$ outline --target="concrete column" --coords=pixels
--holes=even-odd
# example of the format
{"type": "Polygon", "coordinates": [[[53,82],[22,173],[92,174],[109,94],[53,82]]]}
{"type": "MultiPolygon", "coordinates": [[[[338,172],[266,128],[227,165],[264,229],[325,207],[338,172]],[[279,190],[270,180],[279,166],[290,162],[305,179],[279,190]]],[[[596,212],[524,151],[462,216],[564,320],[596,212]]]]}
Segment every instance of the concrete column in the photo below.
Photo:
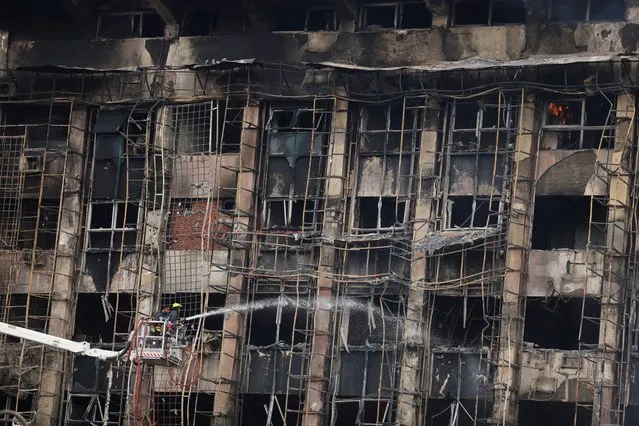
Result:
{"type": "MultiPolygon", "coordinates": [[[[630,216],[630,196],[632,177],[629,171],[633,166],[630,162],[633,146],[633,131],[632,126],[635,113],[635,95],[623,93],[617,96],[616,115],[615,144],[608,168],[614,171],[610,176],[608,190],[608,214],[606,234],[606,250],[603,275],[600,322],[599,351],[592,423],[595,426],[602,424],[618,424],[621,420],[618,415],[617,397],[618,387],[615,379],[621,375],[620,359],[623,341],[621,335],[622,308],[625,283],[625,267],[628,244],[628,235],[630,216]]],[[[598,169],[598,173],[605,173],[604,169],[598,169]]]]}
{"type": "MultiPolygon", "coordinates": [[[[255,209],[254,203],[256,184],[257,156],[257,146],[260,139],[259,124],[260,111],[259,106],[250,106],[244,109],[243,129],[241,137],[240,160],[235,201],[237,214],[234,223],[234,234],[233,239],[238,242],[231,251],[231,266],[244,266],[248,265],[249,247],[252,239],[251,228],[253,224],[252,215],[255,209]]],[[[218,425],[232,426],[236,424],[236,397],[239,390],[240,364],[240,357],[245,329],[245,314],[234,312],[226,315],[224,319],[220,359],[218,366],[218,381],[215,392],[213,424],[218,425]]],[[[232,306],[242,303],[242,295],[246,294],[246,280],[243,274],[231,272],[230,274],[226,299],[226,306],[232,306]]]]}
{"type": "Polygon", "coordinates": [[[499,334],[499,349],[497,355],[497,371],[494,385],[495,393],[493,416],[496,424],[504,426],[517,424],[517,417],[520,376],[520,361],[523,342],[523,320],[525,309],[525,287],[527,276],[527,263],[531,240],[531,233],[535,191],[536,162],[538,141],[533,132],[534,126],[534,98],[529,94],[522,105],[523,110],[519,111],[519,130],[516,138],[513,169],[511,211],[507,235],[508,238],[505,265],[506,270],[503,285],[501,319],[499,334]]]}
{"type": "MultiPolygon", "coordinates": [[[[343,198],[346,165],[348,104],[346,100],[338,99],[335,103],[335,107],[331,137],[329,144],[326,173],[326,201],[323,228],[324,242],[320,248],[316,297],[330,299],[332,296],[332,276],[334,272],[335,258],[335,247],[325,241],[330,241],[339,235],[345,209],[342,202],[343,198]]],[[[314,317],[314,333],[312,341],[312,351],[309,365],[306,398],[303,422],[304,426],[319,426],[325,424],[327,411],[326,407],[327,401],[326,397],[331,351],[331,311],[330,307],[317,306],[314,317]]]]}
{"type": "MultiPolygon", "coordinates": [[[[85,108],[73,107],[69,131],[69,141],[62,186],[62,195],[56,251],[52,289],[50,318],[47,333],[70,340],[73,334],[73,312],[76,293],[75,283],[77,264],[79,257],[82,210],[82,181],[84,177],[85,138],[88,121],[88,112],[85,108]]],[[[45,426],[58,424],[58,416],[64,393],[64,384],[68,354],[63,351],[45,349],[43,364],[43,372],[38,396],[36,424],[45,426]]]]}
{"type": "MultiPolygon", "coordinates": [[[[397,421],[402,426],[417,426],[423,424],[423,403],[427,393],[422,382],[424,367],[428,364],[429,352],[424,327],[424,307],[427,302],[426,293],[422,288],[426,275],[426,253],[413,249],[411,268],[411,286],[407,301],[407,314],[403,339],[404,345],[401,364],[397,421]]],[[[439,121],[439,110],[434,102],[432,108],[426,110],[425,124],[420,143],[417,189],[413,235],[413,244],[425,238],[428,233],[432,231],[434,222],[433,199],[436,193],[434,187],[437,174],[436,168],[439,121]]]]}

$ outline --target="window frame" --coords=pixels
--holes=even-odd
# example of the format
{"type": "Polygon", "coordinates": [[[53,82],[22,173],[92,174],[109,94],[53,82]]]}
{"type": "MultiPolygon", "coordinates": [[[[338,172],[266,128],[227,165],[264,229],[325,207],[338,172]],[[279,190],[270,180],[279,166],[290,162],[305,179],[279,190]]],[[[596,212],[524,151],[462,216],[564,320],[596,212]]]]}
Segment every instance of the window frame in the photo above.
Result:
{"type": "Polygon", "coordinates": [[[499,150],[508,144],[508,139],[512,131],[516,128],[515,117],[512,110],[512,106],[510,102],[504,101],[499,104],[496,100],[483,103],[488,108],[500,109],[498,115],[505,113],[506,117],[498,121],[500,127],[484,127],[485,108],[477,108],[475,123],[475,128],[457,127],[457,113],[459,105],[468,105],[477,103],[475,102],[460,102],[454,101],[451,105],[452,109],[450,115],[451,124],[450,127],[450,143],[455,145],[455,134],[474,134],[478,139],[477,149],[471,150],[458,150],[453,146],[451,150],[451,155],[460,154],[468,155],[469,153],[486,154],[494,155],[494,149],[483,151],[478,150],[482,147],[481,140],[483,134],[496,134],[506,133],[504,138],[495,139],[495,147],[499,150]]]}
{"type": "Polygon", "coordinates": [[[144,15],[151,15],[155,12],[148,10],[139,10],[135,11],[101,11],[98,15],[98,21],[96,29],[96,39],[116,39],[139,38],[143,38],[144,19],[144,15]],[[116,16],[129,16],[131,27],[131,35],[124,37],[106,37],[101,34],[102,26],[102,21],[104,17],[113,17],[116,16]],[[139,19],[138,29],[134,28],[135,21],[134,20],[137,16],[139,19]]]}
{"type": "MultiPolygon", "coordinates": [[[[260,224],[262,230],[280,233],[317,231],[321,225],[321,199],[310,193],[311,179],[316,179],[311,175],[306,184],[306,197],[289,193],[288,197],[283,194],[273,195],[268,195],[268,188],[269,182],[268,175],[271,165],[271,159],[286,159],[290,161],[290,157],[295,158],[293,172],[294,173],[301,159],[307,159],[309,175],[314,165],[314,159],[318,159],[317,163],[321,176],[325,176],[326,161],[325,156],[326,145],[331,134],[332,118],[332,112],[329,107],[317,106],[288,106],[272,105],[268,110],[268,116],[264,129],[265,133],[264,156],[264,177],[261,187],[262,195],[262,214],[260,224]],[[284,152],[271,152],[272,137],[279,134],[307,134],[310,142],[308,153],[301,155],[295,153],[288,155],[284,152]],[[284,227],[279,227],[272,223],[272,213],[279,203],[284,211],[284,227]],[[302,203],[301,225],[297,226],[291,225],[293,214],[293,207],[295,203],[302,203]],[[292,112],[292,117],[288,126],[279,127],[275,114],[292,112]],[[312,118],[311,127],[297,127],[302,113],[310,113],[312,118]],[[310,215],[313,223],[308,223],[304,220],[310,215]],[[307,204],[312,204],[312,212],[307,209],[307,204]]],[[[320,192],[322,183],[318,181],[316,191],[320,192]]]]}
{"type": "MultiPolygon", "coordinates": [[[[383,159],[383,165],[388,164],[388,159],[398,158],[398,178],[401,173],[401,163],[408,162],[409,168],[414,169],[423,130],[424,111],[416,105],[407,101],[403,103],[397,103],[377,105],[373,104],[360,107],[358,116],[356,141],[357,147],[356,163],[359,164],[360,159],[378,157],[383,159]],[[380,108],[384,108],[385,129],[367,129],[370,116],[370,108],[380,108]],[[363,142],[369,134],[377,134],[384,135],[383,150],[379,151],[371,148],[364,149],[363,142]],[[400,128],[391,128],[393,108],[399,108],[403,118],[400,128]],[[391,135],[399,135],[400,141],[397,149],[389,149],[391,135]],[[406,117],[410,113],[412,117],[406,117]]],[[[355,186],[356,192],[350,201],[350,232],[361,234],[377,233],[404,230],[409,223],[412,205],[410,195],[391,195],[381,193],[376,195],[359,195],[360,170],[358,165],[355,170],[356,178],[355,186]],[[367,198],[377,198],[377,228],[366,228],[361,225],[361,201],[367,198]],[[403,204],[403,217],[402,221],[396,226],[385,227],[381,225],[382,221],[383,199],[394,198],[396,216],[400,211],[400,204],[403,204]]],[[[383,172],[387,173],[385,167],[383,172]]]]}
{"type": "Polygon", "coordinates": [[[588,96],[574,97],[563,97],[556,99],[545,99],[543,102],[542,136],[545,132],[559,133],[579,131],[579,140],[578,147],[574,148],[555,148],[558,150],[571,150],[594,149],[611,149],[610,147],[584,148],[584,132],[589,131],[598,131],[602,133],[609,130],[612,131],[612,137],[614,137],[615,125],[610,123],[614,123],[615,119],[614,113],[616,101],[616,95],[602,95],[612,103],[609,110],[605,125],[601,126],[586,126],[587,113],[586,108],[588,96]],[[550,103],[575,103],[580,102],[581,112],[579,120],[581,124],[576,124],[558,125],[548,124],[548,112],[550,103]]]}
{"type": "Polygon", "coordinates": [[[359,24],[359,31],[367,31],[366,28],[371,24],[367,24],[367,19],[368,9],[376,7],[384,7],[395,6],[394,23],[393,27],[381,27],[385,30],[397,29],[395,30],[408,29],[413,29],[417,30],[430,28],[431,27],[417,28],[403,28],[402,26],[403,10],[405,5],[412,4],[423,4],[423,1],[390,1],[386,2],[379,2],[365,4],[361,5],[358,22],[359,24]]]}
{"type": "Polygon", "coordinates": [[[500,210],[502,203],[497,196],[491,200],[486,196],[471,195],[471,196],[448,195],[445,200],[443,212],[443,231],[460,230],[483,229],[488,229],[497,227],[501,225],[503,221],[502,216],[500,212],[491,210],[491,206],[496,204],[500,210]],[[455,202],[461,202],[463,198],[467,198],[472,199],[471,206],[470,216],[468,216],[469,222],[467,226],[455,225],[451,223],[453,218],[453,210],[455,202]],[[483,215],[482,207],[487,208],[487,221],[476,225],[477,216],[483,215]]]}
{"type": "Polygon", "coordinates": [[[241,142],[241,134],[243,107],[239,107],[233,103],[217,99],[207,101],[173,104],[169,106],[171,117],[170,121],[173,128],[172,142],[177,154],[181,156],[198,155],[218,155],[238,153],[241,142]],[[183,136],[189,143],[184,144],[181,139],[183,136]]]}
{"type": "MultiPolygon", "coordinates": [[[[296,33],[319,32],[335,32],[339,30],[339,22],[337,18],[337,13],[335,9],[330,7],[318,6],[313,6],[305,8],[305,20],[304,24],[303,29],[299,30],[278,30],[272,29],[271,32],[274,33],[296,33]],[[332,12],[332,17],[333,29],[327,30],[309,30],[309,21],[310,13],[317,11],[328,11],[332,12]]],[[[271,18],[271,26],[275,26],[271,18]]]]}
{"type": "Polygon", "coordinates": [[[143,205],[147,195],[145,185],[140,185],[139,194],[134,196],[129,193],[119,194],[120,174],[124,171],[127,177],[137,169],[130,167],[131,162],[148,161],[146,150],[137,146],[138,139],[142,137],[151,144],[154,139],[154,126],[141,127],[137,123],[151,120],[154,124],[156,116],[150,116],[150,110],[143,108],[137,109],[133,106],[127,105],[111,110],[103,110],[109,113],[121,112],[120,121],[115,120],[110,123],[112,127],[108,129],[94,128],[99,121],[98,115],[93,115],[89,133],[92,147],[89,163],[90,172],[86,216],[82,219],[86,231],[83,235],[82,268],[83,273],[93,276],[89,269],[89,259],[105,258],[107,275],[104,280],[105,286],[105,291],[109,292],[113,283],[111,274],[123,265],[119,263],[141,243],[142,234],[139,225],[144,216],[143,205]],[[114,191],[113,196],[104,196],[96,197],[95,192],[97,187],[95,175],[96,170],[101,162],[116,164],[116,181],[112,183],[114,191]],[[116,157],[102,160],[97,156],[96,147],[97,140],[101,137],[114,135],[122,138],[122,147],[116,157]],[[94,205],[108,205],[112,203],[111,212],[111,228],[92,228],[91,224],[94,205]],[[117,224],[118,205],[136,205],[138,209],[137,223],[135,227],[127,226],[125,214],[123,228],[115,228],[117,224]],[[93,247],[91,237],[98,234],[109,235],[109,247],[93,247]],[[135,243],[129,244],[124,241],[127,235],[134,236],[135,243]]]}
{"type": "Polygon", "coordinates": [[[557,23],[580,22],[621,22],[627,20],[627,4],[626,0],[623,0],[625,9],[624,16],[623,18],[615,19],[597,19],[593,20],[591,17],[592,0],[587,0],[586,9],[586,15],[583,20],[579,19],[561,20],[553,20],[552,14],[553,6],[555,1],[563,1],[561,0],[549,0],[548,5],[547,14],[549,23],[557,23]]]}
{"type": "Polygon", "coordinates": [[[511,3],[520,2],[525,4],[524,0],[489,0],[488,20],[486,24],[457,24],[455,19],[456,13],[456,9],[463,0],[452,0],[452,8],[450,16],[451,22],[451,27],[466,27],[487,26],[491,27],[496,26],[518,26],[525,25],[525,22],[519,23],[511,23],[495,24],[493,21],[493,12],[495,7],[495,3],[511,3]]]}

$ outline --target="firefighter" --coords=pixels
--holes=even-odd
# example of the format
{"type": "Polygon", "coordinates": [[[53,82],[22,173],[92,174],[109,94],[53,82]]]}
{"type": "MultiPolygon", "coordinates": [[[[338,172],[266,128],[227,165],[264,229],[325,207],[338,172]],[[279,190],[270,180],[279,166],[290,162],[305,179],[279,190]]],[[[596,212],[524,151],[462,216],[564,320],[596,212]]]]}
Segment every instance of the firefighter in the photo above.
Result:
{"type": "Polygon", "coordinates": [[[169,318],[170,311],[170,307],[166,306],[168,307],[165,307],[161,310],[156,313],[153,318],[154,321],[160,321],[165,320],[169,318]]]}
{"type": "Polygon", "coordinates": [[[172,304],[168,317],[168,321],[174,324],[177,324],[179,317],[179,313],[182,306],[181,304],[176,302],[172,304]]]}

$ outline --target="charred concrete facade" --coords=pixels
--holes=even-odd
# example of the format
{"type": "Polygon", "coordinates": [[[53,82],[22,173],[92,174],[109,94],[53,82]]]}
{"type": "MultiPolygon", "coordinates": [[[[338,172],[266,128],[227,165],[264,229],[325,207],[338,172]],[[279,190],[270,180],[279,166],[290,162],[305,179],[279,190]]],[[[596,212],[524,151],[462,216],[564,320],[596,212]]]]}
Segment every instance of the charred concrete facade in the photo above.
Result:
{"type": "Polygon", "coordinates": [[[130,331],[164,304],[180,301],[187,316],[222,308],[223,313],[190,322],[183,366],[150,366],[136,360],[109,364],[0,336],[0,407],[18,411],[38,425],[106,424],[201,425],[635,425],[639,420],[639,326],[637,322],[637,123],[639,3],[633,0],[432,0],[381,2],[364,0],[286,1],[31,1],[0,5],[0,309],[3,321],[113,349],[122,348],[130,331]]]}

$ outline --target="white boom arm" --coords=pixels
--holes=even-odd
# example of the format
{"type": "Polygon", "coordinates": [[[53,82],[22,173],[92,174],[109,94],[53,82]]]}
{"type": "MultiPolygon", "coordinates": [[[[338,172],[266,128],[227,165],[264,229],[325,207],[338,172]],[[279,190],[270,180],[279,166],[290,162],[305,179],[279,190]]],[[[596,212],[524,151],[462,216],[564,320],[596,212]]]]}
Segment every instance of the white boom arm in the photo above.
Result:
{"type": "Polygon", "coordinates": [[[115,360],[120,358],[127,352],[128,347],[121,351],[114,351],[92,348],[88,342],[77,342],[53,336],[47,334],[1,322],[0,323],[0,333],[29,341],[68,351],[78,355],[88,356],[105,360],[115,360]]]}

